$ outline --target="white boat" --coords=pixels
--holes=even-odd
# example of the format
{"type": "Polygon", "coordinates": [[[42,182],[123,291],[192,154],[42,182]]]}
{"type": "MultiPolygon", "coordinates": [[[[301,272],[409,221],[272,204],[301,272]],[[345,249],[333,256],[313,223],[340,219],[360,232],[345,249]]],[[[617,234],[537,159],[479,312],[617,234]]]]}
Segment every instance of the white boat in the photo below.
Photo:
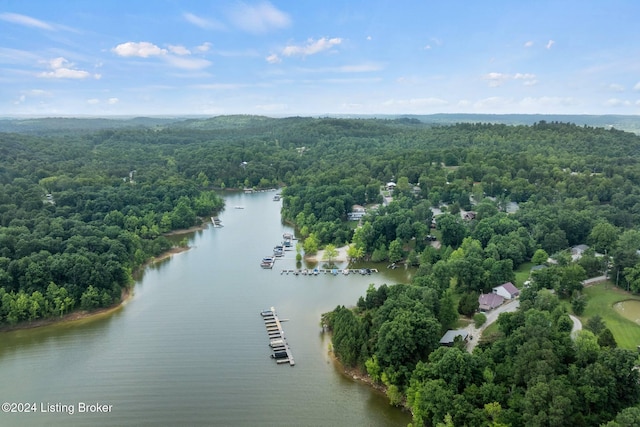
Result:
{"type": "Polygon", "coordinates": [[[267,269],[271,269],[273,266],[275,262],[275,259],[276,258],[268,256],[270,257],[264,257],[261,262],[261,267],[267,269]]]}

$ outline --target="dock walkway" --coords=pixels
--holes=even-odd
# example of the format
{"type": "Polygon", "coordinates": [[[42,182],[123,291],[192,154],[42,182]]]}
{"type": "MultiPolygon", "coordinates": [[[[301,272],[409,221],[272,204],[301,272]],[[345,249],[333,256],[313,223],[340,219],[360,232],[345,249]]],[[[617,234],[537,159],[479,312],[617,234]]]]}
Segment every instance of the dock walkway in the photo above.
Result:
{"type": "Polygon", "coordinates": [[[281,324],[274,307],[271,307],[270,310],[265,310],[260,313],[264,321],[270,342],[269,345],[272,349],[272,353],[271,357],[279,364],[289,363],[293,367],[295,363],[291,350],[285,337],[284,331],[281,324]]]}

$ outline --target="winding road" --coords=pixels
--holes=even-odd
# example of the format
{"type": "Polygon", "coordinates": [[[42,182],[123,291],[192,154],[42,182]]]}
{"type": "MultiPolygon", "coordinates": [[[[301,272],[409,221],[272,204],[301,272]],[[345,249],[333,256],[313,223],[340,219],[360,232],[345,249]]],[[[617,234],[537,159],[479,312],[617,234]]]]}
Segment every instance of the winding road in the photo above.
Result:
{"type": "MultiPolygon", "coordinates": [[[[467,344],[467,350],[471,353],[477,344],[485,328],[495,322],[500,314],[506,312],[513,312],[517,310],[519,306],[519,299],[514,299],[503,304],[499,307],[485,314],[487,318],[486,322],[479,328],[475,327],[474,323],[470,323],[467,327],[463,329],[469,333],[470,339],[467,344]]],[[[571,337],[574,341],[578,333],[582,328],[582,323],[575,315],[569,315],[573,323],[571,334],[571,337]]]]}

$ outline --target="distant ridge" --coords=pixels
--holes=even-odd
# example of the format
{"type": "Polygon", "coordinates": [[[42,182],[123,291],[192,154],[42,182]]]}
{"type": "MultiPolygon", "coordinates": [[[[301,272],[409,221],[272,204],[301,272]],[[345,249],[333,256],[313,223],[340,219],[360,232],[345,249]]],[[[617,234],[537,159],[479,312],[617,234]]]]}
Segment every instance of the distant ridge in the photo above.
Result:
{"type": "Polygon", "coordinates": [[[391,115],[381,114],[353,115],[330,114],[302,117],[283,117],[279,118],[256,115],[224,115],[209,117],[198,117],[191,115],[168,117],[57,117],[35,118],[0,118],[0,132],[23,133],[54,133],[87,132],[110,129],[143,128],[161,128],[170,127],[200,130],[234,129],[267,127],[273,124],[287,122],[293,123],[317,118],[393,120],[400,125],[452,125],[458,123],[488,123],[512,125],[531,125],[540,121],[570,123],[582,126],[596,127],[607,129],[611,128],[640,134],[640,116],[624,115],[571,115],[549,114],[469,114],[439,113],[441,114],[417,115],[413,114],[391,115]]]}

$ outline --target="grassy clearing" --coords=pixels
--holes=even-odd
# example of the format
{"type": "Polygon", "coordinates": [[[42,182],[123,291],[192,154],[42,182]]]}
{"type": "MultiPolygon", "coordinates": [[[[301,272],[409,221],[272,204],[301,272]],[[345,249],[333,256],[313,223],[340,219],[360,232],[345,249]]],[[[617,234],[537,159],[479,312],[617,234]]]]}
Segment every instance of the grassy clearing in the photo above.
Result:
{"type": "Polygon", "coordinates": [[[517,287],[521,289],[523,286],[525,281],[529,280],[530,272],[531,268],[535,265],[531,262],[527,262],[520,265],[517,270],[514,271],[516,279],[516,283],[513,284],[517,287]]]}
{"type": "Polygon", "coordinates": [[[583,324],[590,318],[597,314],[601,316],[607,326],[611,331],[619,347],[635,350],[640,343],[640,326],[634,322],[623,317],[613,308],[616,303],[628,300],[635,300],[640,301],[640,297],[615,287],[611,282],[606,282],[585,288],[584,292],[588,297],[588,303],[584,313],[580,318],[583,324]]]}

